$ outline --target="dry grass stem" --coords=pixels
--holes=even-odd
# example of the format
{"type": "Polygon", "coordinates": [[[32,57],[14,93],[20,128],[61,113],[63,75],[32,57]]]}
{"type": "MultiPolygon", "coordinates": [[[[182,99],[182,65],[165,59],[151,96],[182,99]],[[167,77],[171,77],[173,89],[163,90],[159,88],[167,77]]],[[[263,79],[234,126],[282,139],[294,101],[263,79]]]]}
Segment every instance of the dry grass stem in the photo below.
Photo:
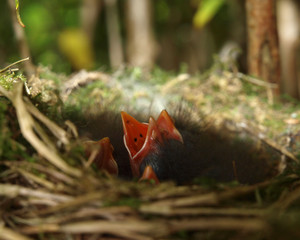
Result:
{"type": "Polygon", "coordinates": [[[266,181],[255,185],[239,187],[218,193],[214,192],[205,193],[197,194],[198,195],[193,194],[192,196],[178,197],[175,199],[170,199],[158,201],[153,203],[151,207],[159,207],[163,209],[164,206],[171,207],[177,207],[200,206],[212,206],[220,204],[223,201],[237,197],[254,192],[256,189],[268,186],[273,182],[271,181],[266,181]]]}
{"type": "Polygon", "coordinates": [[[267,231],[269,228],[268,224],[264,221],[260,219],[242,219],[232,218],[197,218],[188,220],[152,221],[142,221],[130,220],[125,222],[123,221],[115,221],[113,222],[100,220],[96,221],[83,221],[74,223],[58,225],[59,224],[42,224],[38,227],[34,226],[26,227],[22,228],[21,232],[23,233],[32,234],[40,231],[47,232],[59,232],[76,234],[81,233],[94,233],[109,234],[126,238],[135,239],[150,239],[169,235],[170,234],[181,231],[212,230],[237,230],[254,232],[257,231],[267,231]]]}
{"type": "Polygon", "coordinates": [[[40,154],[61,170],[73,176],[80,176],[81,172],[77,169],[70,166],[62,159],[60,157],[56,152],[50,150],[45,143],[40,140],[36,135],[34,131],[36,124],[30,114],[27,112],[25,104],[22,99],[22,93],[23,83],[17,83],[12,93],[8,92],[0,86],[0,91],[7,97],[11,100],[15,107],[21,131],[23,135],[26,139],[36,150],[40,154]]]}
{"type": "Polygon", "coordinates": [[[215,216],[213,215],[222,216],[236,216],[245,217],[256,216],[256,217],[265,215],[268,213],[266,210],[260,209],[251,208],[247,209],[239,208],[200,208],[196,207],[188,208],[173,208],[169,206],[158,207],[154,205],[148,204],[150,205],[142,205],[138,210],[146,214],[152,214],[166,216],[170,216],[168,217],[175,216],[215,216]]]}
{"type": "Polygon", "coordinates": [[[1,226],[0,227],[0,239],[7,240],[33,240],[33,239],[16,232],[8,228],[1,226]]]}
{"type": "Polygon", "coordinates": [[[44,187],[50,190],[54,190],[56,189],[56,185],[53,183],[43,178],[37,176],[33,174],[22,169],[15,169],[22,175],[27,179],[44,187]]]}
{"type": "Polygon", "coordinates": [[[63,202],[68,201],[73,198],[72,197],[67,195],[51,193],[46,191],[40,190],[35,190],[30,188],[26,188],[18,185],[6,184],[0,184],[0,196],[13,197],[21,196],[28,197],[34,197],[44,199],[49,199],[53,200],[57,202],[63,202]]]}
{"type": "Polygon", "coordinates": [[[26,105],[27,110],[35,117],[43,123],[64,145],[68,145],[69,144],[69,140],[67,136],[67,132],[61,128],[56,124],[44,115],[36,108],[33,105],[29,100],[28,98],[24,98],[26,105]]]}
{"type": "Polygon", "coordinates": [[[233,230],[254,231],[260,231],[265,230],[265,231],[269,228],[268,223],[267,225],[265,221],[258,219],[247,219],[227,218],[202,218],[190,220],[180,221],[175,221],[171,223],[172,229],[172,231],[176,232],[184,230],[233,230]]]}
{"type": "Polygon", "coordinates": [[[97,207],[101,207],[103,205],[101,201],[104,197],[103,193],[97,192],[93,193],[89,193],[85,195],[72,199],[69,201],[62,203],[51,208],[40,211],[39,214],[47,214],[62,211],[63,209],[77,207],[84,204],[93,205],[97,207]]]}
{"type": "Polygon", "coordinates": [[[75,185],[77,184],[76,180],[72,178],[60,171],[59,171],[53,167],[47,166],[41,164],[24,161],[20,162],[18,161],[12,162],[4,161],[0,163],[3,164],[7,166],[13,168],[11,169],[18,168],[30,169],[33,171],[37,171],[45,174],[52,178],[56,179],[59,182],[63,182],[68,184],[69,185],[75,185]]]}

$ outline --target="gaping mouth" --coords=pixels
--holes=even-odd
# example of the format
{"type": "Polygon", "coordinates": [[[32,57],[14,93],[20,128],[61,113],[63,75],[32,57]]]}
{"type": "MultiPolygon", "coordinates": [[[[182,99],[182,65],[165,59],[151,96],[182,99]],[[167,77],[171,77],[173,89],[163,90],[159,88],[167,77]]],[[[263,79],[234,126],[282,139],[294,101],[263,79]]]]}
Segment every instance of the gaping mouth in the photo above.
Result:
{"type": "Polygon", "coordinates": [[[142,174],[145,180],[145,173],[141,174],[139,169],[141,164],[143,160],[150,152],[155,151],[159,151],[159,146],[164,144],[165,141],[172,139],[176,140],[183,143],[183,139],[180,133],[176,128],[172,119],[169,115],[166,110],[163,110],[159,116],[156,121],[152,116],[149,120],[149,123],[141,123],[125,112],[121,112],[122,119],[124,132],[124,143],[127,149],[129,154],[130,160],[133,176],[140,177],[142,174]]]}
{"type": "MultiPolygon", "coordinates": [[[[159,181],[153,168],[149,165],[145,167],[142,173],[140,171],[141,164],[147,155],[153,152],[159,154],[166,141],[171,140],[175,140],[183,143],[183,139],[180,133],[176,128],[172,119],[169,115],[164,109],[156,120],[151,116],[148,123],[141,123],[125,112],[121,112],[124,134],[124,143],[129,155],[132,172],[133,176],[139,178],[142,180],[154,180],[157,184],[159,181]]],[[[107,137],[97,141],[86,141],[85,144],[86,155],[90,157],[94,155],[93,159],[99,169],[105,170],[111,174],[118,175],[118,166],[113,156],[113,148],[108,137],[107,137]]]]}

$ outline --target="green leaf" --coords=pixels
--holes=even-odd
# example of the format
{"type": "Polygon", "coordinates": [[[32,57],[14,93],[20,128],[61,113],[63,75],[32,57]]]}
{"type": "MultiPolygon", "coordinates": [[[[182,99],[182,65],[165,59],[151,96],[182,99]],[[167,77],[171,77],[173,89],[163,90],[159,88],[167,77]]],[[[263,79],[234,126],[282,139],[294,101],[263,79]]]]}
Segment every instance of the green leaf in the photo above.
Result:
{"type": "Polygon", "coordinates": [[[203,28],[216,14],[221,7],[225,2],[225,0],[201,0],[198,9],[193,19],[193,23],[195,27],[199,28],[203,28]]]}

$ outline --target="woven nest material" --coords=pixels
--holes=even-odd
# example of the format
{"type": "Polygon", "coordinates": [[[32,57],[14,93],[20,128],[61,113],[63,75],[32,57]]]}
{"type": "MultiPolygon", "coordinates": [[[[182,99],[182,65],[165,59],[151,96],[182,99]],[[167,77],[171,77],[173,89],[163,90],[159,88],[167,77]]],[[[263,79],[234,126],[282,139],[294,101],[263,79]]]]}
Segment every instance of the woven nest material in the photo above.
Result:
{"type": "MultiPolygon", "coordinates": [[[[153,185],[149,183],[124,181],[94,170],[80,154],[72,153],[73,147],[81,144],[72,135],[40,113],[22,93],[23,84],[19,83],[9,92],[1,87],[0,92],[12,102],[22,135],[29,144],[29,151],[37,161],[24,161],[22,156],[14,161],[1,159],[0,186],[0,210],[1,216],[0,239],[24,240],[29,239],[164,239],[279,239],[294,239],[300,237],[297,225],[300,221],[300,210],[293,207],[300,199],[299,177],[295,168],[277,176],[254,185],[210,183],[204,185],[176,186],[170,182],[153,185]],[[72,155],[77,161],[70,161],[72,155]]],[[[290,159],[291,165],[297,166],[298,160],[291,154],[268,139],[262,139],[252,131],[252,136],[256,136],[258,144],[264,144],[281,157],[273,164],[277,174],[286,168],[286,160],[290,159]]]]}

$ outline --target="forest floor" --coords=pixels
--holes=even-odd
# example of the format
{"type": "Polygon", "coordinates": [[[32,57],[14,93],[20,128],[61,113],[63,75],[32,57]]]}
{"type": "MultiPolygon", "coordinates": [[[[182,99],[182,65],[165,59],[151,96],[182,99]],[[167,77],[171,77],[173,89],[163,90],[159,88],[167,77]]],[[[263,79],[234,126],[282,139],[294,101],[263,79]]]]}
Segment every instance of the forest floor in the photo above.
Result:
{"type": "Polygon", "coordinates": [[[140,68],[120,69],[112,73],[82,71],[69,76],[52,73],[49,69],[41,67],[35,77],[26,80],[25,76],[9,71],[0,73],[1,92],[0,117],[1,134],[0,167],[0,239],[200,239],[299,239],[300,210],[298,206],[300,198],[299,132],[300,108],[298,102],[287,97],[276,99],[272,95],[272,85],[239,73],[228,71],[217,64],[205,73],[194,75],[183,73],[177,75],[157,69],[150,73],[145,73],[140,68]],[[197,121],[203,118],[221,130],[225,128],[234,133],[244,133],[256,139],[257,145],[266,144],[281,156],[274,164],[276,176],[254,185],[242,185],[237,182],[224,183],[210,182],[185,186],[177,186],[171,182],[165,182],[158,185],[141,182],[125,181],[95,170],[84,157],[82,146],[74,124],[66,119],[69,112],[80,114],[94,114],[108,108],[114,111],[130,109],[147,115],[151,114],[156,115],[163,109],[175,109],[179,105],[192,110],[191,118],[197,121]]]}

